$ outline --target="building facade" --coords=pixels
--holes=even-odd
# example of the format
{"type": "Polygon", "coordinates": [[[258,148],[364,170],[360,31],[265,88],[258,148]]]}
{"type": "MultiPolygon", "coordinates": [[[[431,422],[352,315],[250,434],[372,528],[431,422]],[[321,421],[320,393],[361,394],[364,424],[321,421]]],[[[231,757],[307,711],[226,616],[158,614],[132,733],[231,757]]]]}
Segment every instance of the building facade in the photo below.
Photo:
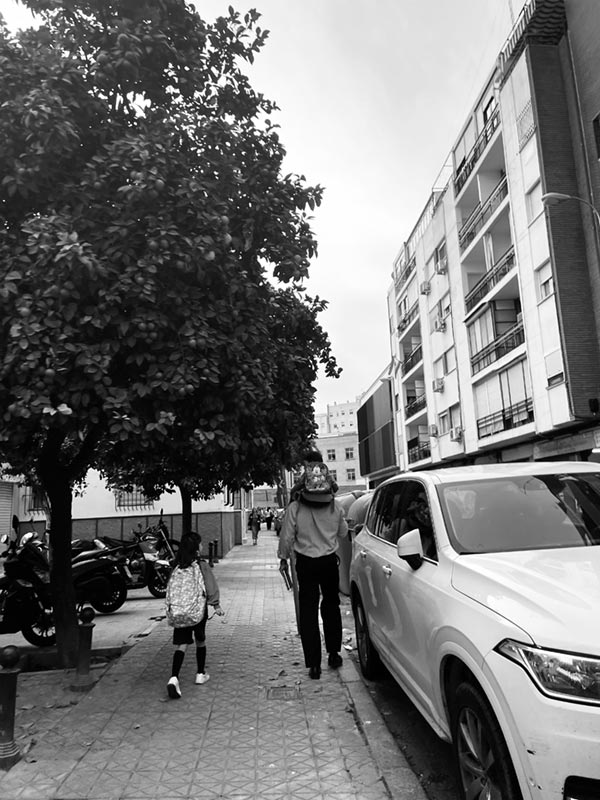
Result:
{"type": "Polygon", "coordinates": [[[599,218],[592,207],[600,196],[600,25],[594,0],[528,0],[454,144],[444,173],[395,261],[388,301],[393,359],[390,373],[394,383],[399,469],[423,468],[431,465],[558,458],[587,459],[600,444],[600,309],[599,218]],[[570,197],[551,207],[547,193],[560,193],[570,197]]]}
{"type": "Polygon", "coordinates": [[[360,473],[358,438],[357,413],[360,400],[329,404],[325,413],[314,415],[318,430],[315,443],[321,453],[328,467],[339,487],[338,494],[364,489],[366,485],[360,473]]]}

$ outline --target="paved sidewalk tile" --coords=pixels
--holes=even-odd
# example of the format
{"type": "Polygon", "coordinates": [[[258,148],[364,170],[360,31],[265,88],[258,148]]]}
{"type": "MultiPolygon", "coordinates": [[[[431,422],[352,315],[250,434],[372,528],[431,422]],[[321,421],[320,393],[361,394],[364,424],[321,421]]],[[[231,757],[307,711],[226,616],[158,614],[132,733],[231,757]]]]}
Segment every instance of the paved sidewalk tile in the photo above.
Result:
{"type": "MultiPolygon", "coordinates": [[[[296,627],[292,592],[287,592],[277,568],[275,534],[261,531],[258,546],[247,543],[235,548],[214,567],[226,616],[213,618],[207,625],[207,669],[211,677],[205,685],[195,685],[195,649],[190,646],[180,674],[182,699],[170,700],[165,692],[172,658],[171,630],[164,621],[105,671],[102,678],[78,705],[63,708],[45,727],[42,735],[20,762],[0,778],[0,800],[127,800],[183,798],[249,800],[384,800],[392,796],[383,773],[355,717],[357,707],[344,680],[344,673],[355,669],[347,660],[339,672],[325,668],[320,681],[308,680],[296,627]]],[[[407,779],[406,797],[421,798],[416,781],[400,756],[389,767],[407,779]]]]}

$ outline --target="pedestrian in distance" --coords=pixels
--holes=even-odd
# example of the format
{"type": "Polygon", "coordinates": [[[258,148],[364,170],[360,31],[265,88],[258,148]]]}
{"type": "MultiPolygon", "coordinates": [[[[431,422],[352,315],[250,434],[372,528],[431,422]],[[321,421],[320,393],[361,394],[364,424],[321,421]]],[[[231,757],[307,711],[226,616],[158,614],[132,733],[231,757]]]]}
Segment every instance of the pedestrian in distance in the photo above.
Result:
{"type": "Polygon", "coordinates": [[[321,675],[321,639],[319,625],[319,603],[329,667],[336,669],[341,666],[342,626],[339,595],[339,559],[337,555],[339,539],[348,535],[348,528],[342,507],[334,498],[336,488],[318,450],[308,453],[305,469],[305,482],[298,484],[295,498],[290,503],[284,515],[278,548],[281,570],[287,570],[287,560],[293,555],[295,559],[299,596],[298,613],[299,629],[305,662],[311,679],[319,679],[321,675]]]}
{"type": "Polygon", "coordinates": [[[272,509],[270,508],[272,507],[267,507],[265,514],[265,519],[267,530],[270,531],[271,529],[274,518],[274,514],[272,509]]]}
{"type": "Polygon", "coordinates": [[[196,662],[197,670],[195,683],[201,685],[207,682],[210,676],[206,669],[206,648],[205,631],[208,618],[208,606],[212,606],[216,615],[221,616],[225,613],[219,604],[220,596],[219,589],[213,572],[207,562],[200,558],[201,548],[201,536],[196,533],[188,533],[182,537],[173,570],[167,586],[166,603],[167,622],[173,627],[173,643],[175,647],[172,662],[171,676],[167,684],[167,691],[170,698],[177,699],[181,697],[179,676],[188,646],[196,641],[196,662]]]}
{"type": "Polygon", "coordinates": [[[259,509],[256,507],[251,510],[250,515],[250,525],[252,533],[252,541],[253,545],[257,545],[258,535],[260,530],[261,524],[261,514],[259,509]]]}

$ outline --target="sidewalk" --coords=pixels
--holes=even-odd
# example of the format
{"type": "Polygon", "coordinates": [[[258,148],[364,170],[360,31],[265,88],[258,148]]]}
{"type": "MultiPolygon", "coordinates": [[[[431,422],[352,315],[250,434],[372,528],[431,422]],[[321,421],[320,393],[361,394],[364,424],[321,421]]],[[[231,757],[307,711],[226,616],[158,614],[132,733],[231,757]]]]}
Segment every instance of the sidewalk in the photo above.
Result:
{"type": "Polygon", "coordinates": [[[206,685],[195,686],[195,648],[189,648],[180,676],[183,698],[171,701],[165,692],[172,658],[171,629],[161,620],[150,633],[115,662],[98,670],[101,679],[81,700],[60,687],[62,672],[41,674],[38,690],[52,698],[46,713],[17,698],[19,732],[34,724],[37,736],[20,762],[0,777],[0,800],[140,800],[144,798],[210,800],[227,797],[242,800],[425,800],[425,794],[385,726],[350,658],[344,653],[344,664],[338,672],[325,667],[320,681],[308,680],[296,627],[292,592],[286,592],[277,568],[275,534],[262,529],[256,547],[250,541],[235,548],[214,567],[226,616],[212,618],[207,627],[207,670],[212,677],[206,685]],[[37,711],[38,717],[27,722],[27,715],[37,711]]]}

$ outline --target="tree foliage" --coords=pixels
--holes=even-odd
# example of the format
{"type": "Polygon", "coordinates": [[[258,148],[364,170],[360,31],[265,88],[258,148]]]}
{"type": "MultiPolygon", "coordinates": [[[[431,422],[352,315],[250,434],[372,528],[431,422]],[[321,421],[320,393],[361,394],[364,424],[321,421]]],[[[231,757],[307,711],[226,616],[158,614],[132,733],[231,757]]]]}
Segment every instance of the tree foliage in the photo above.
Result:
{"type": "Polygon", "coordinates": [[[252,61],[267,39],[254,10],[241,17],[235,10],[209,24],[182,0],[23,0],[26,6],[43,17],[42,27],[13,36],[0,27],[0,267],[0,455],[17,473],[34,476],[50,496],[54,586],[68,587],[58,602],[59,646],[73,629],[73,599],[69,577],[71,490],[93,465],[114,469],[138,459],[147,464],[149,476],[163,462],[163,482],[186,476],[181,468],[194,464],[192,490],[200,496],[221,483],[245,480],[255,462],[268,476],[271,450],[285,460],[292,423],[305,435],[312,421],[312,382],[319,362],[331,376],[338,373],[326,335],[316,320],[323,302],[305,298],[300,285],[317,250],[308,215],[321,202],[322,188],[306,186],[303,176],[283,175],[284,149],[272,117],[277,107],[251,88],[242,65],[252,61]],[[288,289],[275,289],[272,280],[290,284],[288,289]]]}

